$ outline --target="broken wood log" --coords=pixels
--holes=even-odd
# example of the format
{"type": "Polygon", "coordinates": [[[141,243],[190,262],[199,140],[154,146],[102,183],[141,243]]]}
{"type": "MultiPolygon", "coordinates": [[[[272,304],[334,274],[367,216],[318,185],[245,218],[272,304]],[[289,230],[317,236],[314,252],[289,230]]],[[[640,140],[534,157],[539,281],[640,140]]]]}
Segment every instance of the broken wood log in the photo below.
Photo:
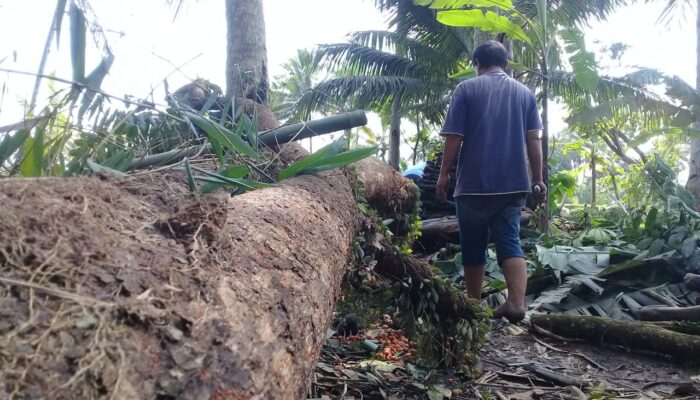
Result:
{"type": "Polygon", "coordinates": [[[636,311],[636,315],[639,320],[646,321],[693,321],[700,322],[700,306],[684,307],[649,306],[643,307],[636,311]]]}
{"type": "Polygon", "coordinates": [[[669,330],[690,335],[700,336],[700,323],[695,322],[673,321],[654,321],[653,324],[669,330]]]}
{"type": "MultiPolygon", "coordinates": [[[[432,251],[438,250],[443,247],[448,243],[458,244],[460,240],[459,231],[459,226],[456,216],[448,216],[446,217],[428,219],[422,221],[421,232],[421,236],[417,241],[423,250],[432,251]]],[[[527,227],[533,218],[533,213],[527,209],[522,209],[521,214],[520,223],[521,227],[527,227]]]]}
{"type": "Polygon", "coordinates": [[[582,339],[592,343],[604,343],[621,346],[641,351],[657,353],[666,355],[678,361],[697,362],[700,358],[700,337],[688,335],[671,331],[650,323],[621,321],[598,317],[566,315],[551,315],[537,314],[531,316],[531,323],[555,334],[569,338],[582,339]]]}
{"type": "Polygon", "coordinates": [[[685,275],[684,280],[684,286],[689,290],[696,291],[700,292],[700,275],[689,273],[685,275]]]}

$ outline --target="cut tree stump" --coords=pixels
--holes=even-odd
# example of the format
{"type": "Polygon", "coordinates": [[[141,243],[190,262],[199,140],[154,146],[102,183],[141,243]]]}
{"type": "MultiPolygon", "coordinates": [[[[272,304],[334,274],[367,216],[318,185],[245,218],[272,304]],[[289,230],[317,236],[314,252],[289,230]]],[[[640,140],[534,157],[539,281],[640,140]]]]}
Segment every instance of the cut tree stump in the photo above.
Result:
{"type": "MultiPolygon", "coordinates": [[[[209,398],[244,399],[303,399],[330,322],[340,283],[351,256],[351,243],[366,221],[357,208],[354,177],[339,169],[316,176],[297,177],[270,188],[232,197],[226,193],[193,198],[189,194],[184,173],[168,171],[126,178],[1,179],[0,185],[0,351],[0,398],[14,393],[24,397],[68,399],[209,398]]],[[[375,190],[382,192],[382,176],[387,176],[387,188],[396,189],[395,174],[373,176],[375,190]]],[[[403,201],[386,194],[383,201],[397,205],[403,201]]]]}
{"type": "Polygon", "coordinates": [[[700,359],[700,337],[674,332],[650,323],[621,321],[598,317],[566,315],[551,315],[537,314],[531,316],[531,323],[556,335],[574,339],[582,339],[592,343],[604,343],[621,346],[640,351],[657,353],[667,355],[678,361],[697,363],[700,359]]]}

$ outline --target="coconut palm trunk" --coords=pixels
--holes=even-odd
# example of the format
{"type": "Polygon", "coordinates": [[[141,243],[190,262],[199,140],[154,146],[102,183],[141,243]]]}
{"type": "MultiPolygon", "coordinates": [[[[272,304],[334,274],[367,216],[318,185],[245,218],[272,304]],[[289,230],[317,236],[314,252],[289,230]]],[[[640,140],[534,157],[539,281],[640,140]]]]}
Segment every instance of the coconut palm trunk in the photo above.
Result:
{"type": "MultiPolygon", "coordinates": [[[[695,196],[695,208],[700,210],[700,139],[694,137],[691,141],[689,168],[689,177],[687,185],[687,189],[695,196]]],[[[697,0],[696,11],[697,11],[696,28],[697,45],[696,52],[697,63],[696,66],[696,88],[700,91],[700,0],[697,0]]],[[[695,128],[700,130],[700,117],[695,123],[695,128]]]]}
{"type": "Polygon", "coordinates": [[[400,168],[401,120],[401,95],[395,95],[392,101],[391,110],[391,117],[389,141],[389,165],[398,171],[400,168]]]}
{"type": "Polygon", "coordinates": [[[244,97],[263,104],[267,102],[268,85],[268,72],[265,27],[262,0],[226,0],[227,42],[227,53],[226,76],[227,88],[226,92],[228,96],[244,97]]]}

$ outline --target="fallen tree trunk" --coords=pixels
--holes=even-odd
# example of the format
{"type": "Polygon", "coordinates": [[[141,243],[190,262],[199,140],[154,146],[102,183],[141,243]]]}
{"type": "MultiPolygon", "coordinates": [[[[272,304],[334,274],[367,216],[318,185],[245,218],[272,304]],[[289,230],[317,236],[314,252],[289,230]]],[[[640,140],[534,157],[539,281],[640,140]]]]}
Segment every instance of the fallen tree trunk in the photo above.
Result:
{"type": "Polygon", "coordinates": [[[677,307],[655,306],[646,306],[648,307],[643,307],[636,312],[636,315],[639,320],[646,321],[700,321],[700,306],[688,307],[677,307]]]}
{"type": "Polygon", "coordinates": [[[685,275],[684,280],[684,286],[689,290],[696,291],[700,292],[700,275],[689,273],[685,275]]]}
{"type": "Polygon", "coordinates": [[[406,179],[398,172],[386,163],[374,158],[366,158],[354,164],[354,166],[358,181],[362,184],[363,195],[365,200],[377,210],[381,216],[392,216],[413,212],[417,198],[417,190],[410,180],[406,179]]]}
{"type": "Polygon", "coordinates": [[[304,397],[330,320],[343,273],[350,257],[350,243],[365,222],[356,205],[353,180],[340,170],[321,175],[294,178],[273,188],[251,192],[232,198],[224,194],[191,199],[182,173],[169,172],[108,181],[91,178],[61,179],[14,179],[0,181],[0,317],[0,393],[30,394],[47,398],[153,398],[159,396],[187,399],[212,398],[295,399],[304,397]]]}
{"type": "Polygon", "coordinates": [[[697,362],[700,358],[700,337],[674,332],[649,323],[621,321],[597,317],[565,315],[547,315],[539,314],[531,316],[531,323],[557,335],[569,338],[582,339],[594,343],[604,343],[622,346],[641,351],[658,353],[667,355],[679,361],[697,362]]]}
{"type": "MultiPolygon", "coordinates": [[[[448,243],[458,244],[460,239],[458,222],[456,216],[449,216],[445,217],[428,219],[422,221],[421,231],[421,235],[418,242],[422,248],[428,251],[432,251],[437,250],[443,247],[448,243]]],[[[529,210],[523,209],[521,213],[520,223],[521,227],[527,227],[531,222],[533,215],[529,210]]]]}

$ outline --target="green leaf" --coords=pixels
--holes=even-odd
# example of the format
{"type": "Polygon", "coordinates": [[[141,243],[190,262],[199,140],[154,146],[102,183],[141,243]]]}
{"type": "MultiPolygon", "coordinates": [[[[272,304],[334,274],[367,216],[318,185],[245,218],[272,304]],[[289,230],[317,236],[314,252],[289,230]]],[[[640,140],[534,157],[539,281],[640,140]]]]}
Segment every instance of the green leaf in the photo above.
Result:
{"type": "Polygon", "coordinates": [[[576,82],[582,89],[592,91],[596,89],[600,80],[595,54],[586,50],[585,40],[583,32],[577,28],[569,28],[558,32],[564,42],[565,48],[569,56],[569,61],[573,67],[574,77],[576,82]]]}
{"type": "Polygon", "coordinates": [[[686,239],[682,242],[681,251],[683,257],[688,258],[692,255],[693,251],[697,248],[697,238],[694,236],[691,237],[686,239]]]}
{"type": "Polygon", "coordinates": [[[192,122],[194,124],[205,132],[209,138],[214,140],[223,146],[228,148],[232,151],[255,158],[257,158],[257,152],[242,138],[218,123],[205,118],[193,112],[185,111],[186,115],[192,122]]]}
{"type": "Polygon", "coordinates": [[[95,89],[99,89],[104,79],[109,72],[113,63],[115,58],[113,54],[109,53],[108,55],[103,58],[98,66],[86,77],[85,82],[88,86],[95,89]]]}
{"type": "Polygon", "coordinates": [[[655,227],[658,214],[658,209],[654,207],[648,212],[645,222],[645,229],[647,233],[650,233],[654,228],[655,227]]]}
{"type": "Polygon", "coordinates": [[[673,230],[672,234],[668,237],[668,243],[669,247],[675,250],[680,250],[684,240],[686,237],[689,231],[684,225],[673,230]]]}
{"type": "Polygon", "coordinates": [[[84,83],[85,79],[86,42],[86,23],[83,11],[79,8],[75,2],[72,2],[69,9],[70,27],[71,51],[71,60],[73,72],[73,81],[81,83],[84,83]]]}
{"type": "Polygon", "coordinates": [[[432,9],[445,10],[461,9],[466,7],[487,8],[498,8],[507,11],[515,11],[511,0],[415,0],[415,4],[423,6],[427,6],[432,9]]]}
{"type": "Polygon", "coordinates": [[[247,133],[248,142],[256,149],[258,148],[258,142],[259,120],[259,115],[256,108],[248,128],[247,133]]]}
{"type": "Polygon", "coordinates": [[[548,34],[547,31],[548,24],[547,23],[547,15],[548,9],[547,4],[547,0],[536,0],[536,6],[543,32],[543,39],[546,40],[548,34]]]}
{"type": "Polygon", "coordinates": [[[101,165],[115,170],[124,172],[128,169],[135,156],[134,152],[131,150],[121,150],[116,153],[105,161],[101,162],[101,165]]]}
{"type": "Polygon", "coordinates": [[[648,249],[651,244],[654,240],[654,238],[650,237],[646,237],[644,238],[638,242],[636,246],[638,249],[643,251],[648,249]]]}
{"type": "Polygon", "coordinates": [[[44,140],[44,129],[46,125],[44,123],[43,127],[37,127],[33,138],[28,138],[25,142],[23,158],[20,167],[20,172],[23,177],[41,177],[44,164],[45,145],[44,140]]]}
{"type": "Polygon", "coordinates": [[[192,169],[204,174],[206,177],[195,176],[194,178],[201,181],[224,185],[225,186],[232,186],[250,190],[274,187],[274,185],[267,184],[243,179],[229,178],[219,174],[211,172],[196,166],[192,166],[192,169]]]}
{"type": "Polygon", "coordinates": [[[471,27],[478,28],[486,32],[499,33],[505,33],[512,38],[521,40],[527,43],[531,43],[530,37],[526,35],[520,26],[512,21],[507,17],[498,14],[492,11],[485,12],[478,10],[461,10],[439,11],[437,15],[437,20],[445,25],[457,27],[471,27]]]}
{"type": "Polygon", "coordinates": [[[95,173],[102,172],[118,177],[123,177],[127,176],[127,174],[105,166],[99,164],[90,159],[89,158],[86,162],[89,169],[95,173]]]}
{"type": "Polygon", "coordinates": [[[54,17],[54,25],[56,41],[57,48],[60,47],[60,39],[63,20],[67,3],[67,0],[58,0],[54,17]]]}
{"type": "Polygon", "coordinates": [[[370,147],[354,149],[331,157],[325,158],[314,164],[314,165],[299,172],[299,174],[314,174],[346,166],[358,161],[376,154],[379,147],[375,146],[370,147]]]}
{"type": "Polygon", "coordinates": [[[449,76],[450,79],[463,80],[469,79],[475,77],[476,73],[475,69],[471,68],[467,68],[460,71],[449,76]]]}
{"type": "Polygon", "coordinates": [[[196,184],[194,179],[190,162],[188,157],[186,157],[184,161],[184,167],[186,172],[187,178],[188,187],[191,193],[194,193],[196,190],[196,184]]]}
{"type": "Polygon", "coordinates": [[[30,136],[30,129],[21,129],[13,135],[7,134],[3,139],[1,144],[0,142],[0,166],[11,157],[27,140],[30,136]]]}
{"type": "MultiPolygon", "coordinates": [[[[243,178],[249,174],[249,170],[248,167],[243,165],[244,166],[233,166],[221,171],[217,171],[217,174],[225,177],[235,179],[239,179],[243,178]]],[[[227,186],[227,183],[222,183],[206,182],[200,190],[201,193],[210,193],[223,186],[227,186]]]]}
{"type": "Polygon", "coordinates": [[[679,100],[684,107],[689,108],[697,108],[700,104],[700,92],[695,88],[680,78],[675,76],[664,79],[667,87],[666,93],[671,97],[679,100]]]}
{"type": "Polygon", "coordinates": [[[648,250],[649,252],[649,256],[653,257],[661,253],[665,245],[665,241],[662,239],[655,239],[650,245],[648,250]]]}
{"type": "Polygon", "coordinates": [[[448,274],[448,275],[453,273],[457,270],[457,266],[454,260],[438,260],[440,261],[435,261],[434,266],[440,270],[443,274],[448,274]]]}
{"type": "Polygon", "coordinates": [[[347,141],[344,139],[340,139],[325,146],[314,153],[294,163],[279,173],[278,178],[279,181],[293,177],[306,168],[310,168],[316,163],[325,158],[336,155],[343,151],[347,146],[347,141]]]}

